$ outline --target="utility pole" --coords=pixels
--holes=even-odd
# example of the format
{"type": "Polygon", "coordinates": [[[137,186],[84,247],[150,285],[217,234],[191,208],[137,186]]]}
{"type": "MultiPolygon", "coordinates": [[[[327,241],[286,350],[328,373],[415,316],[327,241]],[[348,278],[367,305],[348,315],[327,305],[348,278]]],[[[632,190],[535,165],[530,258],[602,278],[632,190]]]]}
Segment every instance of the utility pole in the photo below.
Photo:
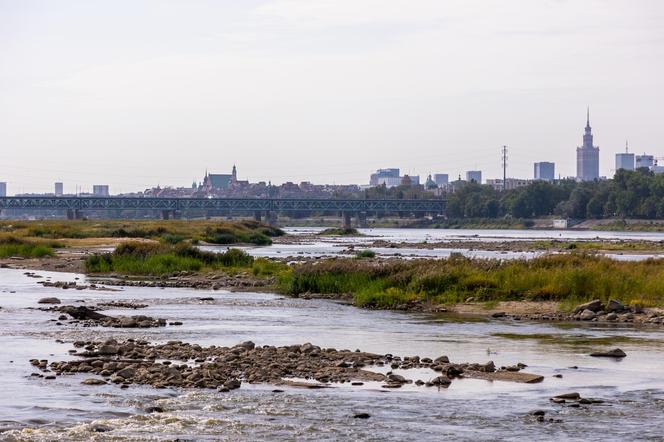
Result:
{"type": "Polygon", "coordinates": [[[507,190],[506,189],[506,178],[507,158],[507,146],[503,145],[501,152],[502,152],[502,156],[501,161],[502,159],[503,177],[503,191],[507,190]]]}

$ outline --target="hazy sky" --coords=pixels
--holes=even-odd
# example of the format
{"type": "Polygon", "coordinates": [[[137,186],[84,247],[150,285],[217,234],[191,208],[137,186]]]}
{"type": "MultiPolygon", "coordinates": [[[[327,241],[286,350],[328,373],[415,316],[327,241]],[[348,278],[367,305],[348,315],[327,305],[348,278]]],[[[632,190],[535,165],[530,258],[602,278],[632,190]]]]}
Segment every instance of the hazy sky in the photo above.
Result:
{"type": "Polygon", "coordinates": [[[500,146],[509,145],[509,176],[532,177],[533,161],[554,161],[561,175],[575,175],[575,147],[581,144],[587,104],[591,106],[591,125],[601,152],[600,174],[612,175],[615,155],[629,138],[630,150],[664,156],[664,2],[657,0],[389,0],[67,1],[0,0],[0,181],[8,181],[8,193],[52,191],[53,181],[64,181],[66,193],[95,184],[110,184],[112,193],[143,189],[155,185],[189,185],[206,171],[226,173],[237,163],[239,179],[328,183],[366,183],[372,169],[395,166],[410,174],[449,173],[452,178],[469,169],[482,169],[485,178],[500,177],[500,146]]]}

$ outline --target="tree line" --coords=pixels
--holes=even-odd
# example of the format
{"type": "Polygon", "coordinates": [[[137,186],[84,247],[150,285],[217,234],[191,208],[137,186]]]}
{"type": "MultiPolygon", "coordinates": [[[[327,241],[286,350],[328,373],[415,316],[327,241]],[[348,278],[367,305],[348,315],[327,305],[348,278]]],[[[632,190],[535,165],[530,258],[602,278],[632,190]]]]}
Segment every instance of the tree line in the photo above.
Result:
{"type": "Polygon", "coordinates": [[[646,168],[633,171],[619,170],[613,179],[587,182],[577,182],[573,180],[562,180],[554,182],[536,181],[524,187],[503,192],[495,190],[490,186],[473,183],[467,183],[448,195],[447,216],[454,218],[495,218],[507,216],[518,218],[529,218],[556,215],[561,217],[578,219],[623,218],[664,218],[664,174],[655,174],[646,168]]]}

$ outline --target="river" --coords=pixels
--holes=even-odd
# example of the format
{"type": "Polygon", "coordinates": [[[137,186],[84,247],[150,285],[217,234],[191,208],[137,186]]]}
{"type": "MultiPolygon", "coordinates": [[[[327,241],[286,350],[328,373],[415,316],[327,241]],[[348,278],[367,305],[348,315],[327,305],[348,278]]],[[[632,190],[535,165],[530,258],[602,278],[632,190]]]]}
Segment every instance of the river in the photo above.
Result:
{"type": "MultiPolygon", "coordinates": [[[[471,229],[407,229],[391,228],[357,229],[362,236],[315,236],[324,228],[304,227],[284,227],[288,235],[303,238],[295,243],[282,243],[278,241],[269,246],[251,247],[241,247],[255,257],[302,259],[306,258],[342,256],[352,256],[355,252],[350,247],[360,249],[369,248],[381,257],[420,258],[444,258],[456,253],[473,258],[490,259],[529,259],[543,255],[546,251],[518,250],[483,250],[479,243],[489,243],[549,240],[555,239],[563,241],[640,241],[657,243],[664,240],[664,233],[652,232],[623,232],[568,230],[493,230],[471,229]],[[370,246],[376,240],[392,243],[407,243],[397,248],[370,246]],[[449,245],[424,248],[414,246],[425,242],[430,243],[449,243],[449,245]],[[477,242],[479,248],[460,247],[454,245],[455,240],[465,244],[477,242]]],[[[613,259],[634,261],[664,257],[663,253],[605,252],[604,255],[613,259]]],[[[228,250],[228,246],[201,246],[203,250],[220,251],[228,250]]]]}
{"type": "MultiPolygon", "coordinates": [[[[0,369],[3,374],[0,412],[0,439],[13,440],[164,440],[440,440],[446,438],[457,440],[662,440],[662,418],[664,411],[664,330],[640,329],[627,325],[547,324],[456,317],[451,315],[370,311],[331,301],[283,298],[277,294],[128,287],[119,292],[75,291],[42,286],[19,270],[0,269],[0,369]],[[89,386],[80,384],[85,375],[61,376],[54,380],[31,377],[30,359],[66,360],[73,340],[106,339],[131,337],[157,341],[180,340],[203,345],[233,345],[250,339],[257,344],[282,345],[309,342],[322,346],[419,357],[447,355],[454,362],[495,362],[497,366],[527,363],[527,371],[545,376],[543,383],[529,384],[456,379],[448,389],[409,386],[389,392],[370,382],[358,388],[343,384],[328,389],[311,390],[283,387],[284,393],[273,393],[274,386],[243,384],[241,389],[227,393],[205,390],[165,389],[137,386],[122,391],[117,385],[89,386]],[[149,305],[135,313],[108,309],[107,314],[144,314],[183,322],[183,326],[148,329],[90,328],[56,324],[57,314],[35,310],[39,297],[58,296],[64,304],[89,305],[111,300],[129,300],[149,305]],[[602,404],[574,408],[551,404],[550,396],[571,391],[606,401],[602,404]],[[590,350],[620,347],[629,355],[621,361],[588,357],[590,350]],[[540,408],[558,422],[539,422],[528,413],[540,408]],[[352,418],[358,411],[372,414],[368,420],[352,418]],[[162,406],[164,413],[147,413],[149,406],[162,406]],[[92,430],[101,425],[110,431],[101,434],[92,430]],[[199,297],[213,296],[213,301],[199,301],[199,297]]],[[[55,280],[86,280],[83,275],[41,272],[37,274],[55,280]]],[[[411,379],[431,379],[434,372],[405,370],[400,373],[411,379]]]]}

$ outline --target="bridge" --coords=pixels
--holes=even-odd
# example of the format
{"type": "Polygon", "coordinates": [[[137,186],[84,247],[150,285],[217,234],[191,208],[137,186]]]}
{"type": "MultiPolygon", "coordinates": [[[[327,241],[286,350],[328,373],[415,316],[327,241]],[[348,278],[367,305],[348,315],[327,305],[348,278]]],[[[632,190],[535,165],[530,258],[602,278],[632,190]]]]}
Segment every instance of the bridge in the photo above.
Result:
{"type": "Polygon", "coordinates": [[[82,212],[88,210],[150,210],[161,211],[163,218],[167,219],[180,213],[191,210],[202,211],[252,212],[259,221],[263,213],[271,222],[277,213],[302,211],[309,212],[335,211],[343,213],[344,226],[350,225],[350,216],[356,213],[360,219],[368,212],[397,213],[414,213],[435,215],[444,213],[447,201],[443,199],[291,199],[269,198],[160,198],[126,197],[48,197],[31,196],[27,197],[0,197],[0,210],[66,210],[69,219],[81,217],[82,212]]]}

